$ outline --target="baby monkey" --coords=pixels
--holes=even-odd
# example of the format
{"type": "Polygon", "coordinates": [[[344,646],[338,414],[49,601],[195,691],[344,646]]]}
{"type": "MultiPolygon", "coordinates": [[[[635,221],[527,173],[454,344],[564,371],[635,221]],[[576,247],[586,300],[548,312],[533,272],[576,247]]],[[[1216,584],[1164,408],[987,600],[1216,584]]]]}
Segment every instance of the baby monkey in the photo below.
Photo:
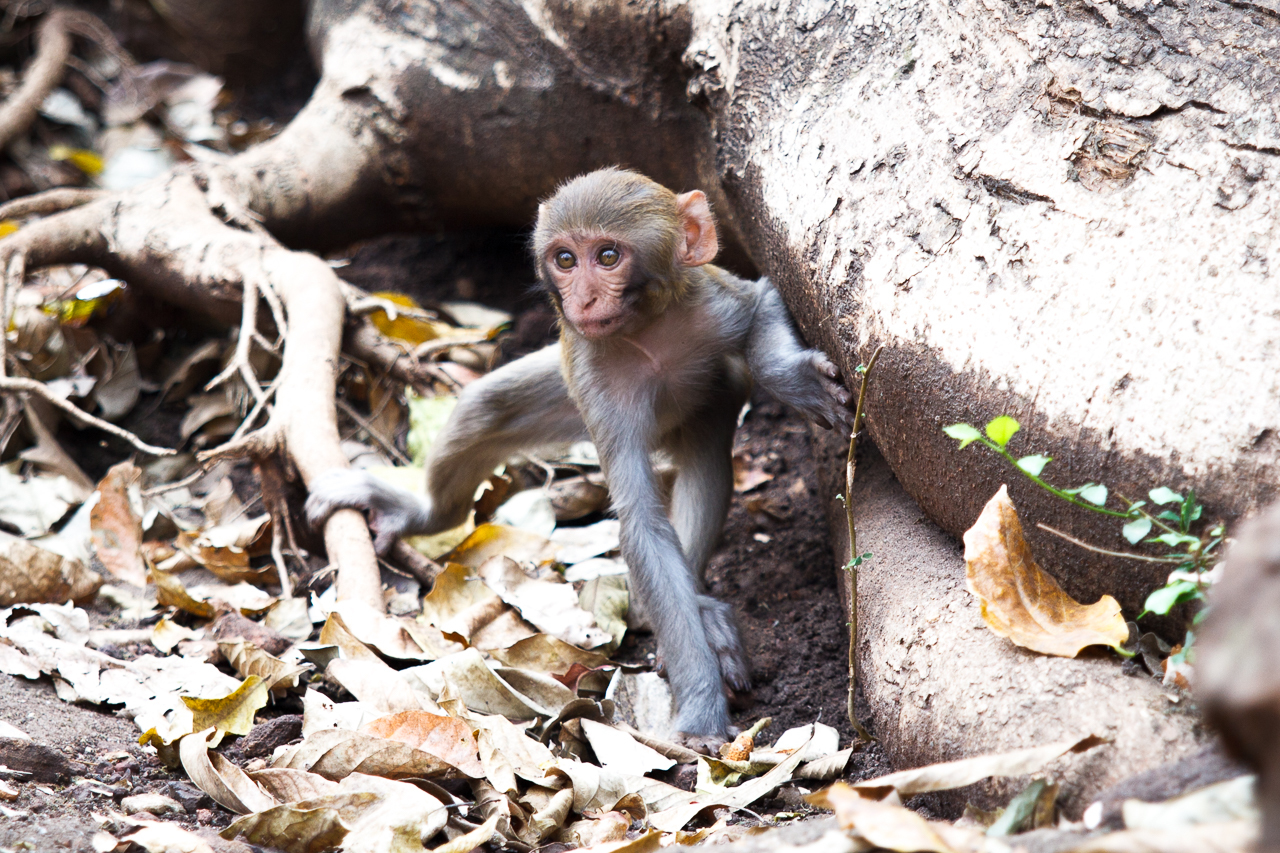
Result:
{"type": "Polygon", "coordinates": [[[652,627],[678,707],[677,728],[698,746],[726,736],[730,720],[725,685],[740,692],[749,688],[748,668],[729,606],[705,594],[703,573],[727,514],[732,491],[731,448],[739,414],[753,381],[825,428],[850,426],[849,394],[839,383],[838,369],[820,352],[801,345],[778,293],[767,279],[748,282],[710,264],[719,250],[715,219],[701,190],[677,195],[638,173],[609,167],[571,180],[540,206],[533,241],[536,270],[560,317],[560,342],[512,362],[467,386],[427,460],[427,498],[392,488],[362,471],[330,470],[313,482],[305,510],[314,525],[341,507],[365,510],[378,552],[385,553],[401,535],[436,533],[464,522],[479,484],[514,453],[589,438],[595,443],[621,529],[621,552],[629,569],[633,597],[652,627]],[[664,450],[678,470],[667,506],[650,458],[664,450]]]}

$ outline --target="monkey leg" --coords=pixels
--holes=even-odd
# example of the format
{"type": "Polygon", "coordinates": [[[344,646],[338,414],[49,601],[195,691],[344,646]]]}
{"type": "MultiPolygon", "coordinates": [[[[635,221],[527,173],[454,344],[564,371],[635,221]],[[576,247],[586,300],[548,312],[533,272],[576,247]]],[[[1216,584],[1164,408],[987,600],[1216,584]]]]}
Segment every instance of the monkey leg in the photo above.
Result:
{"type": "MultiPolygon", "coordinates": [[[[678,471],[672,492],[671,517],[698,589],[704,590],[704,571],[719,537],[732,497],[732,446],[739,412],[746,396],[745,384],[732,382],[718,392],[674,437],[671,448],[678,471]]],[[[699,609],[708,641],[716,655],[723,681],[736,691],[750,690],[749,667],[729,605],[703,593],[698,596],[699,609]]]]}
{"type": "Polygon", "coordinates": [[[387,484],[364,471],[333,469],[312,484],[306,507],[309,519],[315,526],[337,509],[358,509],[366,512],[378,552],[386,554],[400,536],[435,533],[462,524],[472,506],[476,489],[499,465],[518,452],[586,438],[585,425],[570,397],[560,366],[560,346],[555,344],[510,363],[468,386],[436,439],[427,462],[427,499],[387,484]]]}

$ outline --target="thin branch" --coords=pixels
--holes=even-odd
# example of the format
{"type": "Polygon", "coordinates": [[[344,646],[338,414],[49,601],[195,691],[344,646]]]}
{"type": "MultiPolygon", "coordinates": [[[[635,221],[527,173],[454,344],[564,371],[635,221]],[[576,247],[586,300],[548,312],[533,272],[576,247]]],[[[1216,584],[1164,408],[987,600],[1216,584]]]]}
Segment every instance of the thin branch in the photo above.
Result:
{"type": "Polygon", "coordinates": [[[26,378],[0,377],[0,393],[31,393],[52,404],[80,424],[97,428],[127,442],[139,452],[155,456],[171,456],[177,453],[176,449],[153,446],[143,441],[133,433],[95,416],[89,414],[68,401],[56,395],[38,381],[26,378]]]}
{"type": "Polygon", "coordinates": [[[491,338],[487,336],[453,339],[436,339],[419,344],[413,351],[413,356],[420,360],[428,358],[439,352],[446,351],[455,347],[462,347],[490,342],[491,338]]]}
{"type": "Polygon", "coordinates": [[[0,148],[5,147],[29,128],[44,100],[62,79],[72,47],[71,35],[68,29],[68,13],[59,9],[55,9],[44,18],[37,31],[35,57],[27,68],[20,86],[0,107],[0,148]]]}
{"type": "Polygon", "coordinates": [[[846,568],[850,578],[847,713],[851,725],[863,742],[869,742],[873,739],[856,717],[856,688],[857,684],[856,655],[858,628],[858,602],[857,593],[858,567],[856,563],[858,556],[855,517],[852,501],[852,493],[856,470],[856,443],[864,413],[864,407],[870,376],[884,346],[879,346],[873,353],[862,373],[860,389],[854,414],[846,461],[846,485],[844,499],[849,545],[849,562],[846,568]]]}
{"type": "Polygon", "coordinates": [[[1088,551],[1104,555],[1155,563],[1167,563],[1172,564],[1190,562],[1186,555],[1173,555],[1160,557],[1109,550],[1090,544],[1040,522],[1037,527],[1088,551]]]}
{"type": "Polygon", "coordinates": [[[411,460],[401,452],[387,439],[378,432],[372,425],[369,420],[360,415],[351,405],[341,398],[337,398],[336,402],[341,410],[354,420],[370,437],[379,446],[398,461],[406,465],[411,464],[411,460]]]}

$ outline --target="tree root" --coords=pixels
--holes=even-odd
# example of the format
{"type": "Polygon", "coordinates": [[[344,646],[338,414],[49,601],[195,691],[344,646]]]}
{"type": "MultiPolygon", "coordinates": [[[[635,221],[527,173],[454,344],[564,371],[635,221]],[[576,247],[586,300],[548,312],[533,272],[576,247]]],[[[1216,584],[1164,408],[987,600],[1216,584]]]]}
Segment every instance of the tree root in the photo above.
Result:
{"type": "Polygon", "coordinates": [[[61,81],[72,46],[71,34],[68,25],[68,13],[56,8],[46,16],[40,24],[36,36],[36,54],[29,66],[17,91],[0,106],[0,147],[4,147],[29,128],[44,100],[61,81]]]}
{"type": "MultiPolygon", "coordinates": [[[[6,282],[21,282],[25,269],[55,264],[84,263],[96,266],[165,301],[191,308],[229,325],[239,319],[240,339],[232,365],[253,392],[256,404],[238,436],[226,444],[199,455],[202,462],[243,455],[261,463],[274,457],[287,460],[306,484],[327,469],[348,465],[339,443],[335,403],[335,390],[346,301],[340,280],[326,262],[311,254],[285,249],[222,190],[233,184],[214,171],[191,166],[129,192],[85,204],[32,223],[0,242],[0,269],[6,270],[6,282]],[[263,391],[248,364],[249,349],[253,341],[275,348],[257,333],[257,298],[262,297],[273,310],[281,336],[281,369],[270,387],[263,391]],[[265,410],[266,424],[252,431],[252,422],[265,410]]],[[[357,599],[380,609],[383,605],[378,564],[363,516],[349,510],[335,513],[325,526],[324,539],[329,558],[337,567],[338,599],[357,599]]],[[[38,381],[8,378],[0,390],[49,396],[38,381]]],[[[2,317],[7,325],[15,288],[6,286],[2,317]]],[[[64,401],[49,401],[81,420],[92,418],[64,401]]],[[[93,418],[92,424],[120,436],[121,429],[93,418]]],[[[144,452],[165,451],[145,446],[144,452]]]]}

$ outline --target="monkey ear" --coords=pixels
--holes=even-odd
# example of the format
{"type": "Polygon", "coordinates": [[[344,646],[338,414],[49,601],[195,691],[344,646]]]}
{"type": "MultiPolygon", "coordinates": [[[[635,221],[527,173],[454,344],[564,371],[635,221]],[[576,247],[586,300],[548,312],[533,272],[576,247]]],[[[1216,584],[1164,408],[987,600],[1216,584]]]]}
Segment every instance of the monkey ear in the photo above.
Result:
{"type": "Polygon", "coordinates": [[[682,240],[677,250],[677,261],[687,267],[699,266],[713,261],[718,253],[719,246],[716,228],[716,223],[705,194],[699,189],[677,196],[677,205],[679,214],[682,240]]]}

